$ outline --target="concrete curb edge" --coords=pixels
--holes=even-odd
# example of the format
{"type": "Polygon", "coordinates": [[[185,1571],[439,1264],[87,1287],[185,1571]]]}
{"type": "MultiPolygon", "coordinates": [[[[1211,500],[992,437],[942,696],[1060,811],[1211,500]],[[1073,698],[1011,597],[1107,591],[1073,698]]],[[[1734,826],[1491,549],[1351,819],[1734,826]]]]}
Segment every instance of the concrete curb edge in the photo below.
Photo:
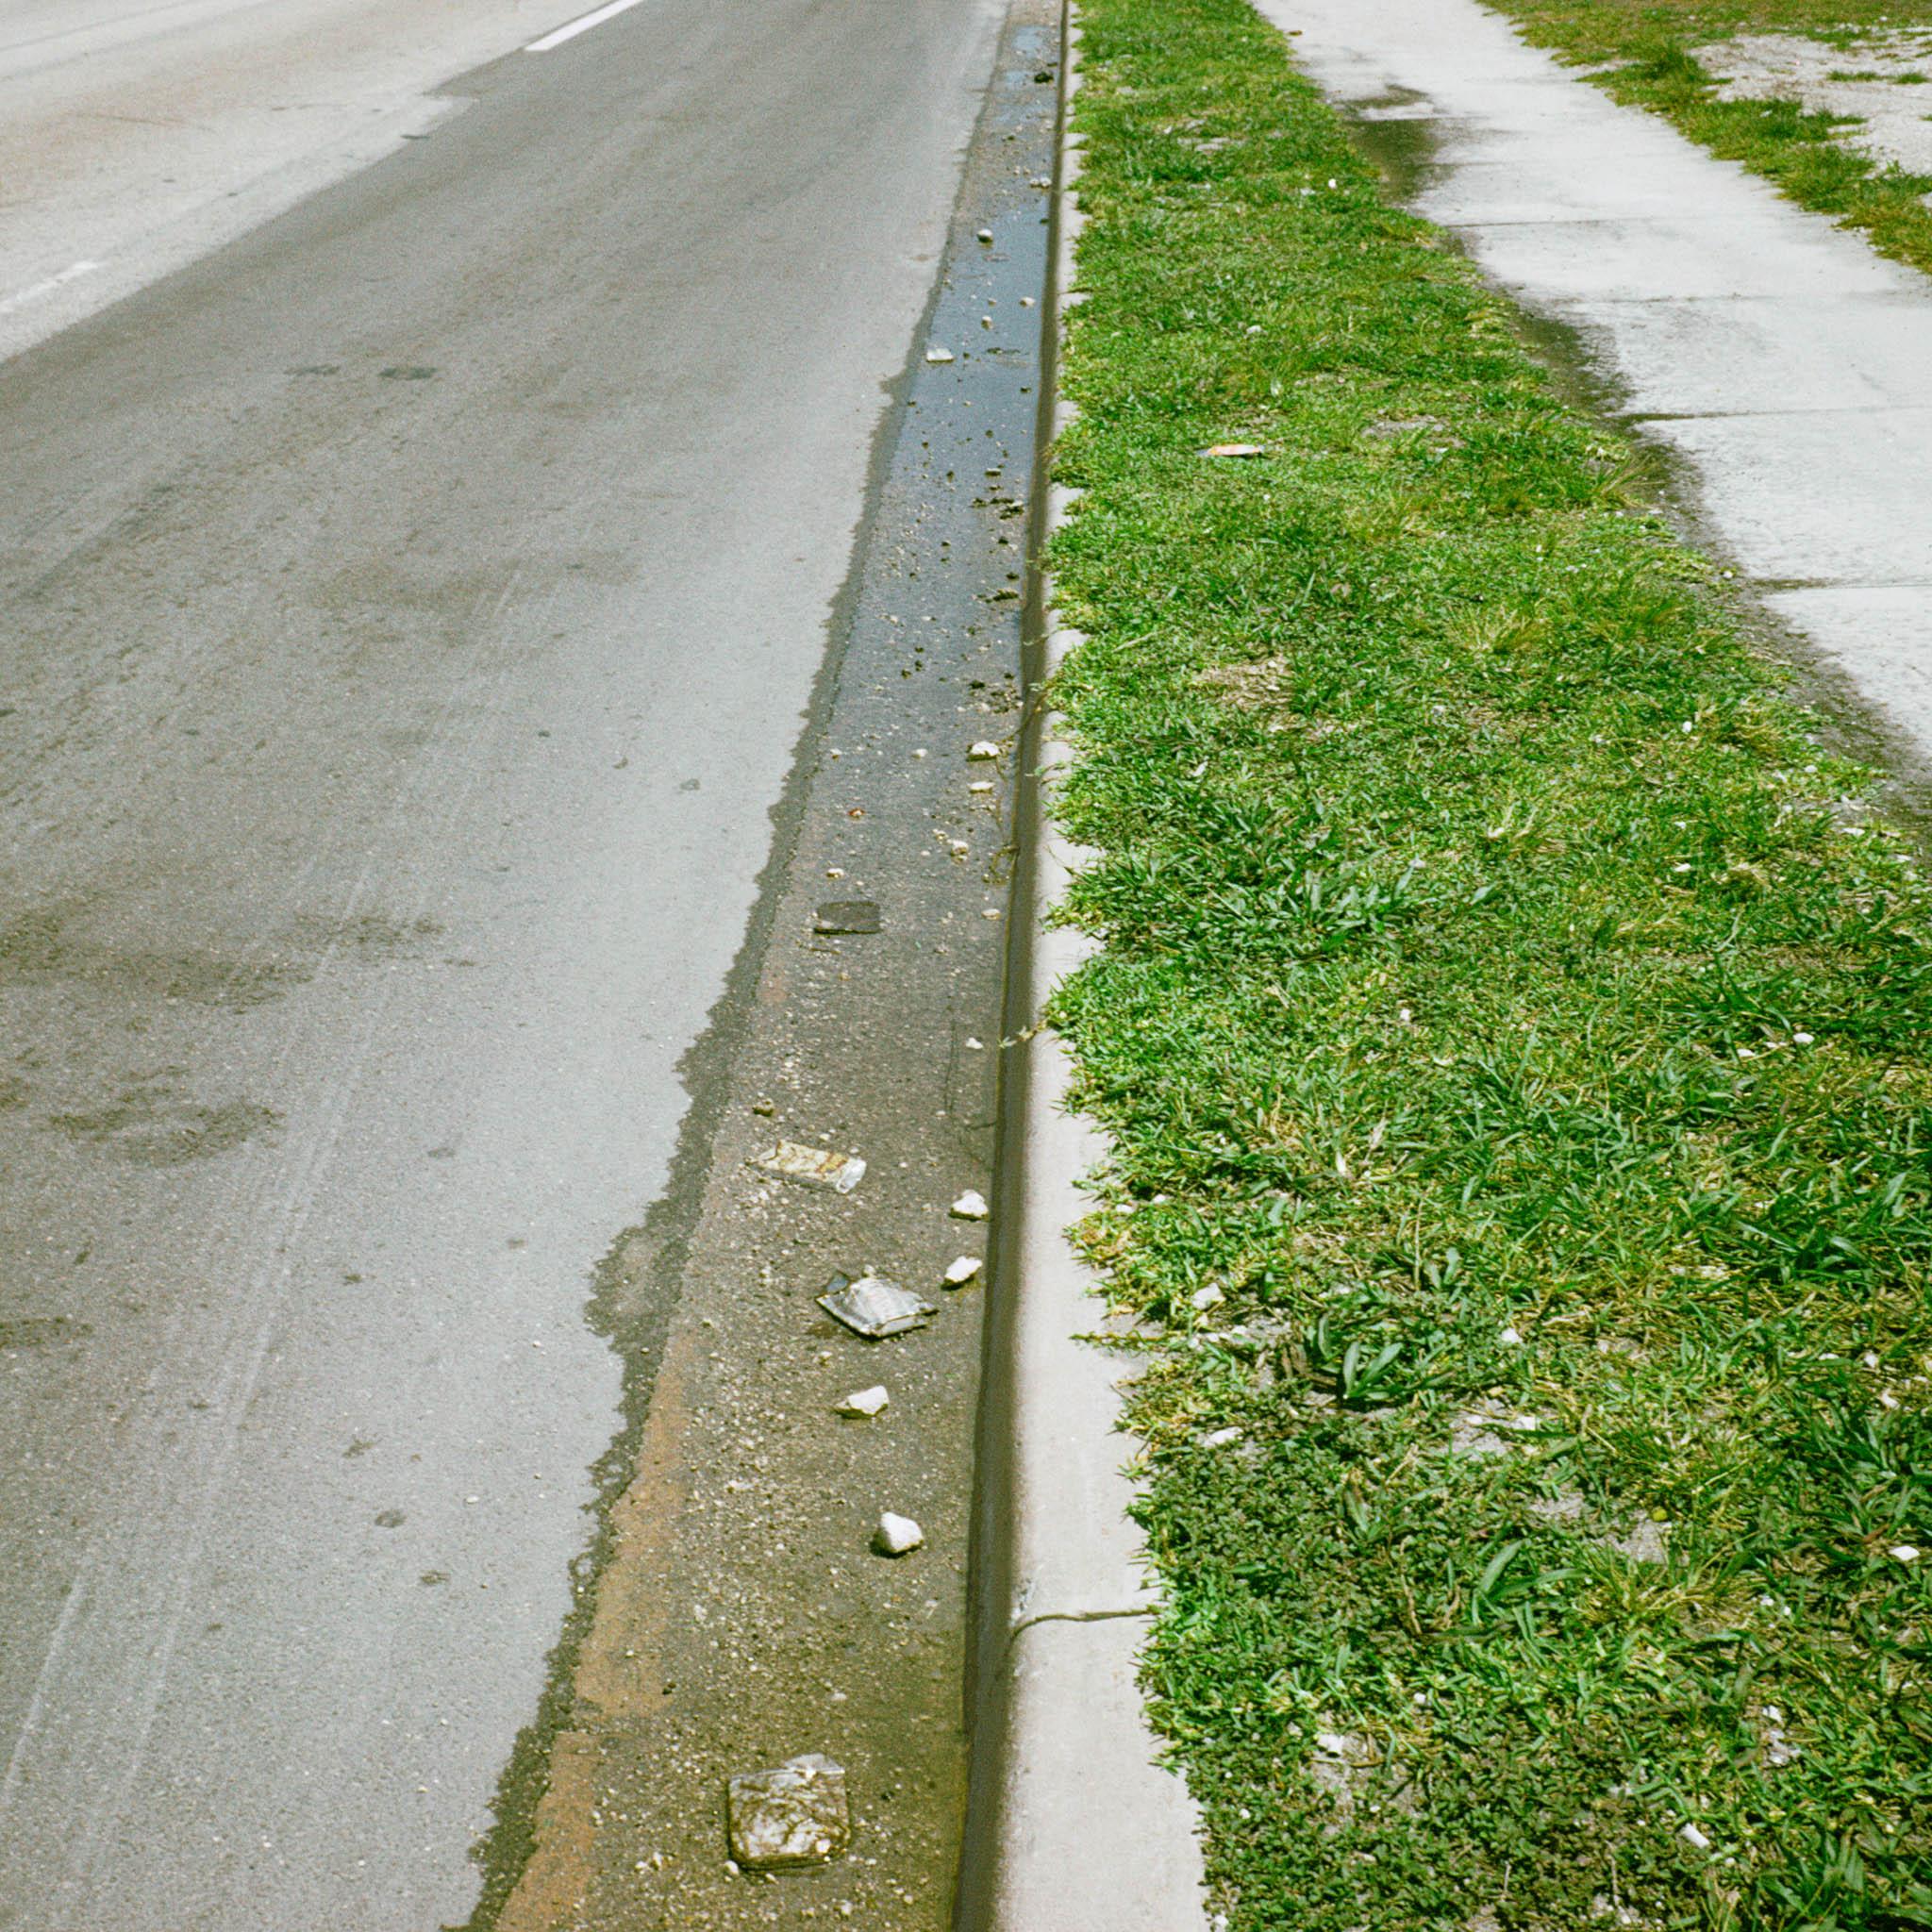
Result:
{"type": "MultiPolygon", "coordinates": [[[[1182,1777],[1155,1764],[1158,1746],[1146,1723],[1136,1668],[1155,1601],[1130,1509],[1134,1488],[1122,1467],[1129,1449],[1119,1424],[1124,1359],[1081,1338],[1105,1325],[1094,1277],[1076,1258],[1065,1233],[1092,1205],[1080,1181],[1106,1158],[1105,1137],[1067,1107],[1073,1066],[1061,1041],[1037,1023],[1047,995],[1091,950],[1084,936],[1047,923],[1082,857],[1051,820],[1050,783],[1073,754],[1037,696],[1078,638],[1058,622],[1050,575],[1035,570],[1032,583],[1007,1010],[974,1545],[976,1626],[969,1707],[974,1734],[972,1784],[956,1920],[959,1932],[1181,1932],[1208,1925],[1196,1811],[1182,1777]]],[[[1058,395],[1058,350],[1074,290],[1078,143],[1071,129],[1079,36],[1073,0],[1062,0],[1060,85],[1042,363],[1040,478],[1049,475],[1051,441],[1074,413],[1058,395]]],[[[1072,492],[1037,482],[1029,550],[1035,558],[1070,511],[1072,492]]]]}

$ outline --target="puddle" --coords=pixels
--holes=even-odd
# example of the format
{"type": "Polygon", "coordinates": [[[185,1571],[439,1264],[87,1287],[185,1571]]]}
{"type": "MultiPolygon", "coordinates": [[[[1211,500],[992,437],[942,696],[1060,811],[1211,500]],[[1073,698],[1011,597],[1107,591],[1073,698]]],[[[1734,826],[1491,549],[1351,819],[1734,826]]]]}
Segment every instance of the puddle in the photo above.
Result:
{"type": "Polygon", "coordinates": [[[1392,197],[1406,205],[1411,203],[1421,190],[1433,158],[1435,108],[1426,94],[1405,87],[1391,86],[1377,95],[1346,103],[1354,142],[1380,171],[1392,197]]]}

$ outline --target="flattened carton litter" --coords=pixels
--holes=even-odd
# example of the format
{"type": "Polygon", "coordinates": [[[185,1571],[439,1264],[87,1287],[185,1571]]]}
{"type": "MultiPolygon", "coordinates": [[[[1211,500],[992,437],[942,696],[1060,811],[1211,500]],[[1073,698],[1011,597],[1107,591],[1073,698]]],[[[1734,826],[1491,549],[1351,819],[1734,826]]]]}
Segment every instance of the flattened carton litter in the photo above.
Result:
{"type": "Polygon", "coordinates": [[[903,1286],[885,1277],[868,1274],[855,1280],[842,1274],[835,1275],[818,1299],[819,1305],[848,1328],[867,1339],[881,1340],[916,1328],[937,1312],[935,1307],[903,1286]]]}
{"type": "Polygon", "coordinates": [[[851,1827],[843,1768],[822,1754],[808,1754],[771,1769],[735,1775],[727,1780],[727,1825],[732,1857],[741,1868],[756,1871],[791,1869],[822,1864],[841,1855],[850,1843],[851,1827]]]}
{"type": "Polygon", "coordinates": [[[823,904],[818,907],[814,926],[815,933],[825,935],[865,935],[880,931],[880,913],[878,904],[869,901],[840,901],[823,904]]]}
{"type": "Polygon", "coordinates": [[[753,1164],[767,1173],[804,1185],[826,1189],[841,1194],[850,1193],[863,1176],[867,1167],[863,1158],[829,1150],[782,1141],[756,1157],[753,1164]]]}

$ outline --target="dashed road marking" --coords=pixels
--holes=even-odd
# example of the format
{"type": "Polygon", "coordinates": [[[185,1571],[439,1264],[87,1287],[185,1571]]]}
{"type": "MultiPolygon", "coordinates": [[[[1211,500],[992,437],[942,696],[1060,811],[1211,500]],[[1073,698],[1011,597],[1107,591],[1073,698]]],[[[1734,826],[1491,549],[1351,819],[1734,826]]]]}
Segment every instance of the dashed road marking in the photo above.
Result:
{"type": "Polygon", "coordinates": [[[556,29],[526,45],[524,51],[534,54],[547,52],[640,4],[641,0],[609,0],[609,4],[605,5],[556,29]]]}

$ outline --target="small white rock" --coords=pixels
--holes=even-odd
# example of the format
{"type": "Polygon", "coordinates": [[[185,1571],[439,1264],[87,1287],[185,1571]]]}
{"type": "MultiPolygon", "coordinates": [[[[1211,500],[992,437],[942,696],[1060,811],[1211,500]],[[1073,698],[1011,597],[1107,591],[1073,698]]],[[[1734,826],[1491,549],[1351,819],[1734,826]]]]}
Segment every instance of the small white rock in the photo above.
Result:
{"type": "Polygon", "coordinates": [[[1523,1339],[1520,1333],[1512,1326],[1507,1326],[1500,1333],[1498,1339],[1500,1345],[1514,1347],[1522,1345],[1523,1339]]]}
{"type": "Polygon", "coordinates": [[[1191,1298],[1191,1306],[1198,1311],[1204,1311],[1225,1301],[1224,1291],[1216,1284],[1210,1283],[1198,1290],[1191,1298]]]}
{"type": "Polygon", "coordinates": [[[922,1546],[924,1540],[923,1529],[911,1519],[888,1511],[881,1514],[874,1538],[874,1547],[880,1555],[898,1557],[922,1546]]]}
{"type": "Polygon", "coordinates": [[[962,1192],[951,1205],[949,1211],[954,1218],[979,1222],[988,1218],[989,1208],[984,1197],[976,1191],[969,1190],[962,1192]]]}
{"type": "Polygon", "coordinates": [[[979,794],[991,793],[994,789],[993,781],[976,781],[969,784],[969,793],[979,794]]]}
{"type": "Polygon", "coordinates": [[[942,1277],[945,1286],[952,1289],[960,1288],[976,1278],[984,1266],[980,1257],[962,1255],[954,1259],[947,1267],[942,1277]]]}
{"type": "Polygon", "coordinates": [[[1710,1847],[1710,1840],[1695,1824],[1687,1823],[1680,1829],[1677,1835],[1684,1842],[1700,1851],[1707,1851],[1710,1847]]]}
{"type": "Polygon", "coordinates": [[[874,1417],[889,1405],[889,1392],[883,1385],[876,1385],[869,1389],[849,1393],[835,1406],[835,1411],[841,1416],[856,1417],[874,1417]]]}
{"type": "Polygon", "coordinates": [[[995,741],[982,740],[974,742],[970,747],[967,754],[970,760],[994,760],[1000,756],[1000,748],[995,741]]]}
{"type": "Polygon", "coordinates": [[[935,345],[925,352],[925,360],[929,363],[938,364],[950,363],[956,360],[953,352],[943,347],[935,345]]]}
{"type": "Polygon", "coordinates": [[[982,244],[991,244],[994,239],[993,232],[989,228],[980,228],[976,234],[976,238],[982,244]]]}
{"type": "Polygon", "coordinates": [[[1238,1427],[1227,1427],[1204,1434],[1199,1440],[1202,1448],[1218,1448],[1238,1442],[1242,1439],[1243,1431],[1238,1427]]]}

